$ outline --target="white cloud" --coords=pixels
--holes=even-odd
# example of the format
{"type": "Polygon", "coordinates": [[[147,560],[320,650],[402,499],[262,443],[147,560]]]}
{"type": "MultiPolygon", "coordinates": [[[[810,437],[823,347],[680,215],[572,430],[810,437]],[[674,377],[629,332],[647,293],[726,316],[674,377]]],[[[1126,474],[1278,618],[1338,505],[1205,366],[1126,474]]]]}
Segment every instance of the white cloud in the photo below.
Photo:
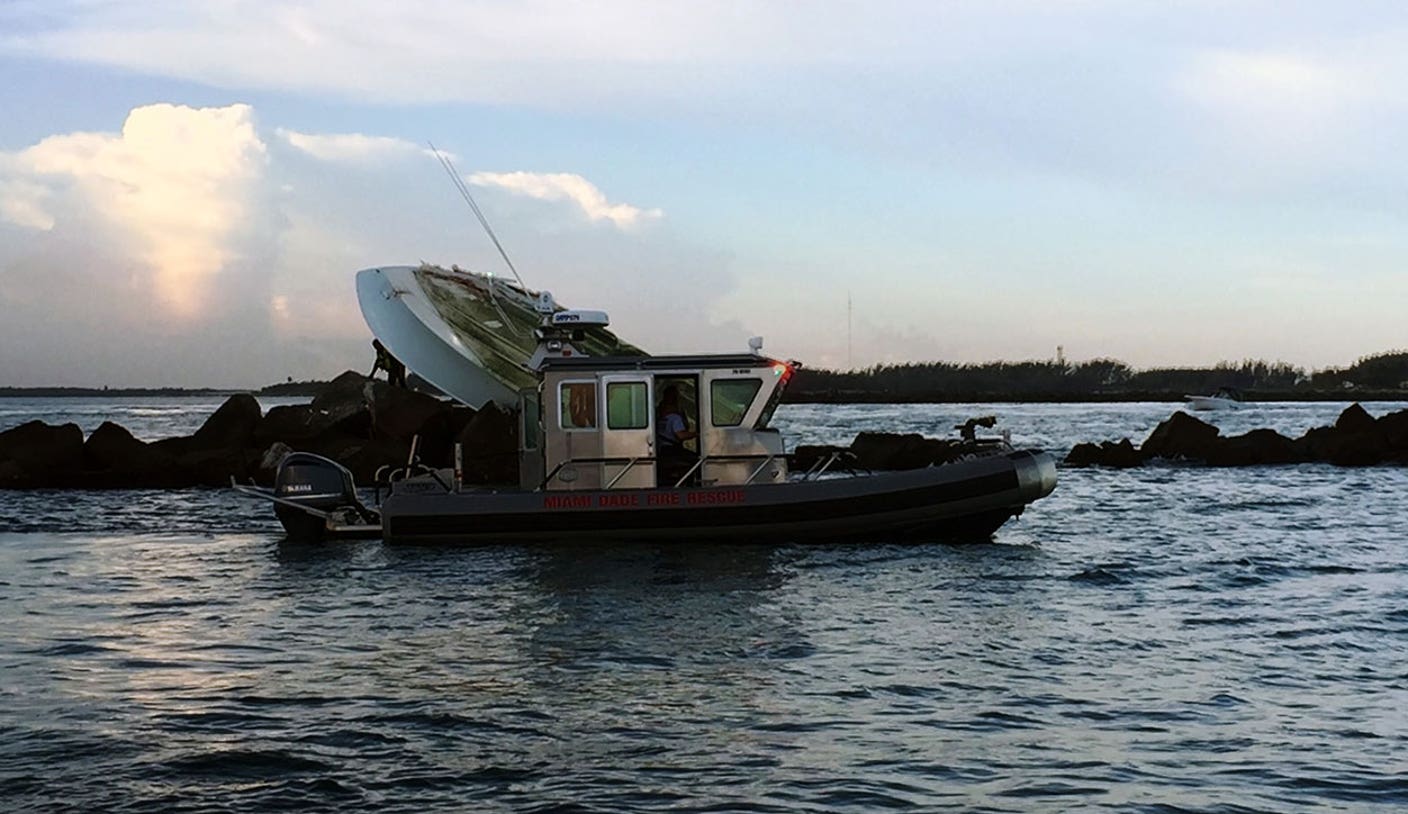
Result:
{"type": "Polygon", "coordinates": [[[335,134],[310,134],[279,128],[274,133],[295,148],[319,160],[335,162],[363,162],[428,153],[429,151],[407,140],[393,137],[371,136],[357,133],[335,134]]]}
{"type": "Polygon", "coordinates": [[[152,289],[168,316],[184,319],[197,318],[208,304],[210,280],[239,254],[241,238],[256,218],[254,194],[264,175],[265,147],[256,132],[252,109],[245,105],[199,109],[159,103],[131,110],[120,133],[89,132],[52,136],[9,156],[3,211],[6,219],[34,229],[53,230],[59,217],[42,202],[52,199],[70,211],[77,209],[122,234],[135,246],[137,258],[150,273],[152,289]]]}
{"type": "Polygon", "coordinates": [[[469,176],[468,181],[476,186],[497,188],[519,195],[545,201],[568,202],[575,205],[592,221],[606,220],[623,229],[635,227],[644,221],[660,219],[664,213],[658,209],[643,209],[629,204],[609,202],[600,189],[580,175],[568,173],[537,173],[518,171],[509,173],[478,172],[469,176]]]}
{"type": "Polygon", "coordinates": [[[44,202],[50,195],[49,189],[43,185],[24,180],[5,180],[0,176],[0,218],[22,227],[40,231],[49,231],[55,226],[54,218],[48,211],[44,202]]]}

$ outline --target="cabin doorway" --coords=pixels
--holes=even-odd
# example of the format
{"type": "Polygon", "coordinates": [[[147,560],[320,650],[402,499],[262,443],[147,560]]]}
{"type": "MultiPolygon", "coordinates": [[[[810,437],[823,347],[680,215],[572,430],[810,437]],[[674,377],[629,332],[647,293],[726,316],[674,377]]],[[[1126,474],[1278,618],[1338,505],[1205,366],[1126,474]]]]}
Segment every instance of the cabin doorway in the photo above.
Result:
{"type": "Polygon", "coordinates": [[[665,487],[698,485],[699,480],[699,403],[699,379],[697,375],[662,375],[655,377],[655,415],[658,486],[665,487]]]}

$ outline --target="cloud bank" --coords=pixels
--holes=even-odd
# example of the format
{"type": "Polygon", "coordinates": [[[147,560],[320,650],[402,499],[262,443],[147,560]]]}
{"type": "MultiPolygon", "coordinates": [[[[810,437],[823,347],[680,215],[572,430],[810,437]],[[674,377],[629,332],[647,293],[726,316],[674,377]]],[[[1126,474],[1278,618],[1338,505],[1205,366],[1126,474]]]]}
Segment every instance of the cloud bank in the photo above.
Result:
{"type": "Polygon", "coordinates": [[[312,134],[277,128],[276,135],[290,145],[314,158],[325,161],[358,163],[426,154],[430,152],[409,141],[398,138],[351,133],[345,134],[312,134]]]}
{"type": "Polygon", "coordinates": [[[591,221],[607,221],[622,229],[629,229],[649,220],[656,220],[664,216],[660,209],[643,209],[629,204],[609,202],[603,192],[581,175],[566,173],[538,173],[519,171],[506,173],[478,172],[468,176],[469,183],[479,186],[502,189],[514,194],[544,201],[568,202],[576,207],[591,221]]]}
{"type": "MultiPolygon", "coordinates": [[[[263,127],[249,104],[201,108],[158,103],[132,109],[118,131],[56,134],[0,157],[0,344],[0,385],[257,386],[290,377],[325,378],[347,368],[365,368],[369,337],[356,304],[352,272],[377,263],[413,264],[423,260],[488,269],[497,267],[485,241],[463,248],[464,219],[460,206],[438,204],[421,182],[444,183],[437,164],[411,141],[352,133],[310,133],[263,127]],[[425,178],[406,171],[407,155],[424,163],[425,178]],[[271,137],[294,149],[270,150],[271,137]],[[357,172],[333,170],[351,163],[357,172]]],[[[486,173],[476,183],[569,208],[541,207],[498,222],[533,285],[554,288],[565,301],[604,307],[620,304],[600,291],[637,292],[648,285],[667,292],[704,273],[718,260],[666,235],[647,236],[629,228],[660,213],[610,201],[581,174],[486,173]],[[619,228],[591,229],[599,221],[619,228]]],[[[700,315],[698,295],[678,314],[624,305],[616,314],[638,330],[705,342],[719,328],[700,315]]],[[[717,276],[719,293],[729,288],[726,276],[717,276]]]]}

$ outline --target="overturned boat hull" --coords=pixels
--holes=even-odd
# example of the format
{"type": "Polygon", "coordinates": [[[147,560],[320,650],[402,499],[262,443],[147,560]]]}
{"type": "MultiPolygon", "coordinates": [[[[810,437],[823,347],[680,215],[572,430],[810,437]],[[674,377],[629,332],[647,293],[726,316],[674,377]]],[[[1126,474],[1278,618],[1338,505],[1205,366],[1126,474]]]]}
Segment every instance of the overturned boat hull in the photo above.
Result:
{"type": "MultiPolygon", "coordinates": [[[[356,273],[356,294],[365,320],[374,335],[410,370],[459,402],[478,408],[488,401],[513,406],[519,389],[535,384],[536,374],[527,366],[538,344],[536,330],[542,318],[537,302],[542,295],[486,274],[423,265],[368,268],[356,273]]],[[[622,341],[603,327],[586,328],[577,342],[583,352],[593,355],[640,353],[639,349],[622,341]]]]}
{"type": "Polygon", "coordinates": [[[1046,452],[1020,451],[919,470],[772,484],[670,489],[629,489],[528,492],[524,491],[448,490],[432,479],[399,483],[382,507],[383,539],[390,543],[473,544],[477,543],[649,539],[665,541],[710,540],[798,543],[829,541],[883,542],[908,540],[983,539],[1033,501],[1051,493],[1056,483],[1055,459],[1046,452]]]}

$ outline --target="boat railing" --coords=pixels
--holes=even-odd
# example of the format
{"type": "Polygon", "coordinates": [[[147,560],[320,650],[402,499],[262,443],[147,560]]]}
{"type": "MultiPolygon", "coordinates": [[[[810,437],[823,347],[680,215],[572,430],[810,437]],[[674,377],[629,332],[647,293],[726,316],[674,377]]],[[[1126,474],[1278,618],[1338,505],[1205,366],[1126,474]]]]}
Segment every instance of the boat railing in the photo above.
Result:
{"type": "Polygon", "coordinates": [[[801,479],[805,481],[807,480],[818,479],[837,461],[846,453],[839,451],[834,451],[829,456],[824,459],[818,458],[807,471],[803,474],[801,479]]]}
{"type": "MultiPolygon", "coordinates": [[[[621,465],[622,469],[602,488],[610,489],[637,464],[653,463],[660,462],[656,456],[638,456],[636,457],[611,457],[567,458],[557,464],[542,480],[535,491],[543,491],[565,467],[572,465],[621,465]]],[[[673,484],[672,488],[678,488],[706,463],[716,463],[739,462],[759,460],[760,462],[741,485],[748,485],[772,463],[780,456],[773,454],[751,454],[725,455],[701,455],[690,468],[673,484]]]]}

